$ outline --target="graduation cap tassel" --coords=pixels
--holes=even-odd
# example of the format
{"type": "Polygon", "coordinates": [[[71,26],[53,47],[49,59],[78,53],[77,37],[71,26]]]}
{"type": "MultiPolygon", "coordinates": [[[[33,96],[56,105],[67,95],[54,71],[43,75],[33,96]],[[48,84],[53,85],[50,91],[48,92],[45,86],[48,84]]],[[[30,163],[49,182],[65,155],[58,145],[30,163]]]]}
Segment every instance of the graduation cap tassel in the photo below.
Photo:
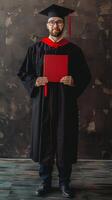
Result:
{"type": "Polygon", "coordinates": [[[48,87],[47,83],[44,87],[44,96],[47,97],[48,93],[48,87]]]}
{"type": "Polygon", "coordinates": [[[68,35],[70,39],[71,36],[71,15],[69,15],[68,18],[68,35]]]}

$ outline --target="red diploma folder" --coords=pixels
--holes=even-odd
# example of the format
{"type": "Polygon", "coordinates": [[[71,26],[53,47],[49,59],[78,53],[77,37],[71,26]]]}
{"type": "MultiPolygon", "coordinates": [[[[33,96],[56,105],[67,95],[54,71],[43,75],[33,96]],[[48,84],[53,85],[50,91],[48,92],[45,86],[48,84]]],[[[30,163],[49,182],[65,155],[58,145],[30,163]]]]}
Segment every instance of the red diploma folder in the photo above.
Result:
{"type": "MultiPolygon", "coordinates": [[[[44,55],[44,63],[43,76],[46,76],[48,78],[48,82],[60,82],[60,79],[65,76],[68,75],[68,55],[56,55],[52,54],[54,55],[44,55]]],[[[47,86],[46,84],[44,91],[45,96],[47,96],[47,86]]]]}

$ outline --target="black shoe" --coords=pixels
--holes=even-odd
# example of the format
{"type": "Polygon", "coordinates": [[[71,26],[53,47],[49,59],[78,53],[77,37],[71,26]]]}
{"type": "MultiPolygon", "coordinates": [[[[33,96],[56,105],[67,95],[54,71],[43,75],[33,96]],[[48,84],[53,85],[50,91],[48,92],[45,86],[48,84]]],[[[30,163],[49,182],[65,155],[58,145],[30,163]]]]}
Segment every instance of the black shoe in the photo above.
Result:
{"type": "Polygon", "coordinates": [[[60,187],[62,194],[62,196],[68,198],[72,198],[73,196],[73,195],[70,188],[68,184],[64,184],[66,185],[61,185],[60,187]]]}
{"type": "Polygon", "coordinates": [[[51,186],[46,184],[41,184],[37,189],[35,192],[36,196],[40,197],[45,195],[49,193],[51,190],[51,186]]]}

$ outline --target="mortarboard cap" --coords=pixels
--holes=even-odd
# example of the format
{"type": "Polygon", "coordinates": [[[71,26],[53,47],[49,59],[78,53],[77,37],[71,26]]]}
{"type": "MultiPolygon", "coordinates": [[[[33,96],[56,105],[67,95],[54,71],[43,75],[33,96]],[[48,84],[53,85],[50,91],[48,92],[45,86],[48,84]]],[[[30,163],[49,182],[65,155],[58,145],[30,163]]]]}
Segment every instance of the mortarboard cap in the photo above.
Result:
{"type": "Polygon", "coordinates": [[[54,17],[58,17],[63,18],[73,12],[74,12],[74,10],[64,7],[54,4],[52,4],[52,5],[45,9],[39,12],[39,14],[41,14],[47,16],[49,17],[47,18],[54,17]]]}

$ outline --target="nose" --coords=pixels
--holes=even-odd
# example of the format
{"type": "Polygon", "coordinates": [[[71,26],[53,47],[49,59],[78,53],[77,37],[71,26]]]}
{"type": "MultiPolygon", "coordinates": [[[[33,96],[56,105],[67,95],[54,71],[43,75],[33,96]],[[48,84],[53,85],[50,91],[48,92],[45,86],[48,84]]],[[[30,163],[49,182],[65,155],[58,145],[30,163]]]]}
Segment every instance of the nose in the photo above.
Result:
{"type": "Polygon", "coordinates": [[[54,24],[54,27],[57,27],[58,25],[56,21],[54,24]]]}

